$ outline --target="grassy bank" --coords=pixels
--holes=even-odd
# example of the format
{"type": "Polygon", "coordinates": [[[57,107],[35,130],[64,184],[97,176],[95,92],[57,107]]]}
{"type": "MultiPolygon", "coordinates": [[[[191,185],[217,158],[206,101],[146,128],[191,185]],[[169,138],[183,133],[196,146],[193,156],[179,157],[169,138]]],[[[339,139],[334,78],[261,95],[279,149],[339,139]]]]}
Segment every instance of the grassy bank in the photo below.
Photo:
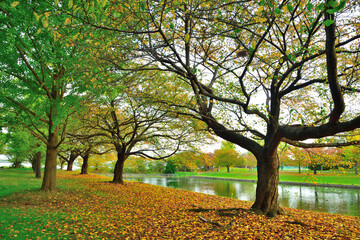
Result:
{"type": "Polygon", "coordinates": [[[7,239],[333,239],[356,239],[360,237],[360,219],[355,217],[321,213],[285,208],[286,215],[272,219],[254,214],[246,210],[251,206],[250,202],[150,185],[141,183],[127,182],[123,185],[116,185],[109,182],[109,178],[94,175],[82,176],[77,173],[58,172],[58,181],[59,191],[55,193],[42,193],[37,190],[41,186],[41,181],[33,179],[32,171],[5,170],[0,172],[0,186],[9,186],[0,188],[0,238],[7,239]],[[237,216],[221,216],[215,211],[199,213],[187,210],[198,207],[205,208],[245,208],[237,212],[237,216]]]}
{"type": "MultiPolygon", "coordinates": [[[[357,176],[353,173],[340,172],[332,171],[319,171],[319,173],[315,175],[310,171],[304,171],[300,174],[296,172],[292,171],[280,171],[279,177],[280,181],[289,182],[303,182],[307,183],[330,184],[353,185],[360,186],[360,175],[357,176]]],[[[198,176],[210,177],[229,178],[238,179],[257,180],[257,174],[256,169],[248,170],[250,169],[232,168],[231,172],[227,173],[225,168],[218,172],[209,172],[199,173],[198,176]]]]}

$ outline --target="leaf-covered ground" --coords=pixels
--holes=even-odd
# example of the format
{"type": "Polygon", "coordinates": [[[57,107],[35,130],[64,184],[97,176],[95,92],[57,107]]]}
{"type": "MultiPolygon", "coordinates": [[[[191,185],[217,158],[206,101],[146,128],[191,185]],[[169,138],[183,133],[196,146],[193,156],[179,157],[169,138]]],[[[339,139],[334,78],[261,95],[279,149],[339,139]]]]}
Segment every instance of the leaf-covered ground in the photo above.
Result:
{"type": "Polygon", "coordinates": [[[218,211],[202,212],[192,212],[187,209],[202,208],[213,208],[217,209],[232,208],[249,208],[252,203],[233,199],[167,188],[134,182],[127,182],[123,185],[116,185],[108,182],[108,178],[92,175],[84,176],[72,173],[60,172],[59,183],[60,190],[56,193],[43,193],[33,190],[2,197],[0,203],[0,238],[9,239],[360,239],[360,219],[356,217],[328,214],[285,208],[286,214],[273,219],[253,214],[249,211],[225,212],[238,214],[236,216],[219,216],[218,211]]]}

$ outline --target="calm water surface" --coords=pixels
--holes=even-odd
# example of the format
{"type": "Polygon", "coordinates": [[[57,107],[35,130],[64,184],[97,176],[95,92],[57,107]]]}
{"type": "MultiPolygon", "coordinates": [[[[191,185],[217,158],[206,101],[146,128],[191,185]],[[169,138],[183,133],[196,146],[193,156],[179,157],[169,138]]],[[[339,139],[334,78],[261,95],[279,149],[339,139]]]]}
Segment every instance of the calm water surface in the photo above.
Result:
{"type": "MultiPolygon", "coordinates": [[[[360,189],[351,189],[324,187],[306,186],[279,185],[279,203],[281,206],[301,209],[332,213],[336,213],[355,216],[360,216],[360,189]]],[[[221,196],[235,198],[248,201],[254,201],[255,199],[256,184],[252,183],[235,181],[218,180],[195,178],[171,177],[125,177],[126,180],[135,181],[156,185],[186,190],[203,193],[221,196]]]]}

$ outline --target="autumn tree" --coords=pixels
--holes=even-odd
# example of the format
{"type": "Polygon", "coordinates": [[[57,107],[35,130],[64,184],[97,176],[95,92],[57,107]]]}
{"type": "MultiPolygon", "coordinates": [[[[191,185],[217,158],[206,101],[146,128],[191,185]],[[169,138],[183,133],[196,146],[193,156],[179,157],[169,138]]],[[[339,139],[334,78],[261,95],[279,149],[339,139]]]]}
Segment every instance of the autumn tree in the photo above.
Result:
{"type": "Polygon", "coordinates": [[[204,171],[212,170],[214,168],[215,162],[215,154],[213,153],[206,153],[200,152],[198,158],[197,156],[196,164],[198,167],[200,169],[204,171]]]}
{"type": "Polygon", "coordinates": [[[357,75],[359,71],[358,47],[359,41],[359,20],[354,12],[359,12],[358,2],[314,1],[246,1],[234,2],[197,0],[193,1],[124,1],[101,1],[101,7],[84,7],[68,13],[71,18],[103,31],[119,35],[108,39],[107,44],[117,46],[120,39],[123,48],[104,48],[102,59],[107,61],[119,70],[156,70],[174,73],[191,87],[194,98],[193,114],[201,118],[216,135],[251,152],[257,160],[258,180],[255,202],[252,207],[255,211],[272,216],[282,212],[277,202],[279,175],[279,159],[276,151],[281,141],[298,146],[305,146],[304,140],[312,138],[317,139],[356,129],[360,126],[360,117],[354,103],[358,102],[359,82],[357,75]],[[123,64],[129,61],[136,61],[141,67],[131,68],[123,64]],[[346,103],[353,107],[345,107],[346,103]]]}
{"type": "MultiPolygon", "coordinates": [[[[113,183],[123,183],[123,173],[124,163],[129,156],[134,155],[157,160],[168,157],[175,153],[186,145],[191,144],[196,138],[200,140],[200,129],[193,125],[193,119],[188,119],[188,126],[184,126],[180,116],[166,105],[147,97],[150,92],[154,95],[158,94],[159,89],[153,85],[146,83],[140,84],[136,84],[125,87],[107,87],[109,88],[103,98],[99,99],[97,104],[98,108],[92,112],[91,120],[87,121],[88,127],[94,131],[93,136],[101,136],[108,139],[108,143],[113,145],[113,149],[117,152],[117,160],[115,165],[113,183]]],[[[151,81],[160,81],[163,76],[155,75],[158,79],[151,75],[151,81]]],[[[139,77],[139,75],[135,75],[131,77],[139,77]]]]}
{"type": "Polygon", "coordinates": [[[220,149],[215,151],[215,161],[217,166],[220,167],[225,167],[227,168],[227,172],[230,172],[230,167],[235,166],[243,165],[244,161],[242,157],[240,155],[235,149],[235,145],[230,142],[224,141],[223,141],[220,149]]]}

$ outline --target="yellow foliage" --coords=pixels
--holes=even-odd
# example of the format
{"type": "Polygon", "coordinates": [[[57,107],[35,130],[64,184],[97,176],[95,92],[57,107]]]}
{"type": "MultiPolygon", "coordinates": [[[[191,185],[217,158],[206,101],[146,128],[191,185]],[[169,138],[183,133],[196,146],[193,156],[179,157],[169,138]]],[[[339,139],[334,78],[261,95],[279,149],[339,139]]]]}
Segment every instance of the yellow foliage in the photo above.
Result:
{"type": "Polygon", "coordinates": [[[67,18],[64,23],[65,25],[66,23],[66,25],[71,23],[71,18],[67,18]]]}
{"type": "Polygon", "coordinates": [[[49,18],[46,17],[42,18],[42,24],[44,28],[47,28],[48,26],[48,19],[49,18]]]}
{"type": "Polygon", "coordinates": [[[19,3],[19,1],[16,1],[11,4],[11,8],[12,8],[16,7],[19,3]]]}

